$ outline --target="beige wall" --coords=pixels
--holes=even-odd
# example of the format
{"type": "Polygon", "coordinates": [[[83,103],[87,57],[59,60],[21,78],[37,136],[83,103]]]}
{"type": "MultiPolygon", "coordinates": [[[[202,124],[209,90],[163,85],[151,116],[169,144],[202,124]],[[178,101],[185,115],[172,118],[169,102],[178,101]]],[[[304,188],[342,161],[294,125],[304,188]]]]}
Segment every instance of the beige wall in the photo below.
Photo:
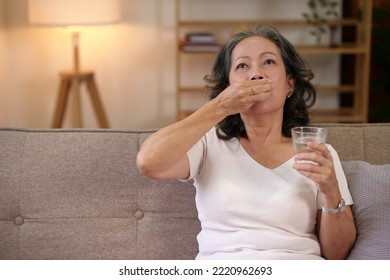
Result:
{"type": "MultiPolygon", "coordinates": [[[[81,66],[95,70],[97,84],[112,128],[129,129],[157,128],[175,121],[175,25],[174,0],[123,0],[122,22],[111,26],[89,28],[81,36],[81,66]]],[[[37,27],[29,25],[27,19],[27,0],[0,0],[0,35],[0,126],[43,128],[50,126],[55,104],[59,82],[58,72],[63,69],[70,68],[72,64],[71,42],[68,34],[61,30],[45,27],[37,27]]],[[[301,17],[301,11],[307,0],[281,0],[273,1],[261,0],[266,3],[260,4],[259,0],[245,0],[260,5],[258,10],[264,15],[286,17],[280,13],[284,10],[288,17],[301,17]],[[273,14],[267,10],[274,10],[273,14]]],[[[196,12],[207,17],[221,14],[217,2],[226,0],[196,0],[201,6],[196,12]]],[[[89,127],[98,127],[96,119],[91,107],[89,98],[84,94],[83,103],[84,126],[89,127]]],[[[223,11],[224,17],[242,18],[249,14],[256,16],[255,9],[243,9],[240,15],[238,7],[225,5],[223,11]]],[[[319,60],[318,79],[338,79],[337,71],[324,69],[324,61],[319,60]]],[[[302,31],[295,35],[287,31],[286,35],[296,40],[302,41],[302,31]]],[[[71,115],[67,113],[65,127],[71,127],[71,115]]],[[[337,59],[333,62],[325,58],[330,67],[337,66],[337,59]]],[[[240,6],[242,1],[230,1],[240,6]]],[[[187,10],[190,16],[195,10],[187,10]]],[[[204,72],[198,79],[202,79],[204,72]]]]}
{"type": "MultiPolygon", "coordinates": [[[[139,128],[158,127],[174,121],[175,113],[174,90],[174,19],[173,0],[123,0],[123,17],[121,23],[111,26],[89,28],[82,34],[80,52],[82,67],[91,68],[95,71],[97,84],[112,128],[139,128]]],[[[0,31],[0,63],[1,67],[0,98],[1,103],[0,126],[31,127],[36,128],[49,127],[54,109],[59,82],[58,71],[72,66],[72,54],[70,37],[64,31],[51,28],[29,26],[27,20],[27,0],[0,0],[8,17],[7,29],[2,25],[0,31]]],[[[88,98],[84,96],[83,104],[84,126],[89,127],[98,127],[97,122],[88,98]]],[[[71,126],[71,115],[67,113],[65,127],[71,126]]]]}
{"type": "Polygon", "coordinates": [[[8,122],[8,115],[6,95],[7,75],[6,67],[7,63],[6,59],[7,55],[6,56],[7,50],[7,41],[5,29],[5,21],[4,4],[4,0],[0,0],[0,118],[1,122],[8,122]]]}

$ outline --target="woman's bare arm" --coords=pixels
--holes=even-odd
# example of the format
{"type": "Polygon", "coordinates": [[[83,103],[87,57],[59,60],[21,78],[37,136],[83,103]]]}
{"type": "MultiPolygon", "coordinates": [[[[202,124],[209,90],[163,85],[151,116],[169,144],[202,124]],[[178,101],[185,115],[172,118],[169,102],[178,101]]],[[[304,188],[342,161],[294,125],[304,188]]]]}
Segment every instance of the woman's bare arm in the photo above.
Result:
{"type": "Polygon", "coordinates": [[[170,178],[185,179],[189,177],[189,164],[186,153],[201,137],[224,117],[224,114],[218,113],[219,109],[216,101],[210,101],[205,105],[188,117],[184,119],[159,130],[147,138],[142,145],[137,156],[137,167],[143,175],[156,179],[166,179],[170,178]]]}
{"type": "Polygon", "coordinates": [[[185,179],[189,178],[189,165],[186,153],[192,146],[200,140],[203,135],[227,116],[242,112],[249,108],[255,103],[264,100],[269,97],[271,88],[271,81],[267,79],[252,81],[242,81],[229,86],[214,99],[212,99],[188,117],[184,119],[159,130],[147,138],[142,145],[137,157],[137,166],[141,173],[149,177],[157,179],[166,179],[170,178],[185,179]],[[256,95],[252,88],[256,85],[256,95]]]}

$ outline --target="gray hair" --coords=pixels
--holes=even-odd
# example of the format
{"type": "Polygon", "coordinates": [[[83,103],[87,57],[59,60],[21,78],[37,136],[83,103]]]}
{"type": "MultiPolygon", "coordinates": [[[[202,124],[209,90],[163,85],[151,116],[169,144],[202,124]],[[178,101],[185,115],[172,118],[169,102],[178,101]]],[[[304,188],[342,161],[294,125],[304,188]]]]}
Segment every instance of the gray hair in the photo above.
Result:
{"type": "MultiPolygon", "coordinates": [[[[291,137],[291,128],[295,126],[303,126],[309,124],[309,114],[308,109],[314,105],[316,98],[316,92],[314,87],[310,81],[314,78],[314,74],[308,65],[298,53],[290,42],[285,38],[273,27],[261,25],[257,25],[247,31],[243,31],[233,35],[224,45],[218,54],[210,75],[206,75],[204,78],[207,83],[206,88],[210,94],[210,99],[217,97],[229,84],[229,73],[231,66],[231,56],[234,49],[238,43],[247,38],[253,36],[259,36],[267,39],[274,43],[280,51],[286,70],[286,75],[291,76],[295,82],[294,91],[290,98],[286,99],[284,106],[283,115],[282,134],[287,137],[291,137]]],[[[227,140],[236,137],[247,137],[244,125],[239,114],[235,114],[227,117],[217,125],[217,132],[219,138],[227,140]]]]}

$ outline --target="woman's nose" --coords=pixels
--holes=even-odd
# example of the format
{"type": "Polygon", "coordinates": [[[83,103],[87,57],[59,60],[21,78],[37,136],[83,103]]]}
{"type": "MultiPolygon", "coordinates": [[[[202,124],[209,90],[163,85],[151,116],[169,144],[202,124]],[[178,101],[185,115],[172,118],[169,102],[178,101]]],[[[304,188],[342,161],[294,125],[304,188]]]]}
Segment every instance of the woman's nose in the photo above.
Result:
{"type": "Polygon", "coordinates": [[[251,80],[261,79],[265,78],[261,75],[253,74],[251,78],[251,80]]]}

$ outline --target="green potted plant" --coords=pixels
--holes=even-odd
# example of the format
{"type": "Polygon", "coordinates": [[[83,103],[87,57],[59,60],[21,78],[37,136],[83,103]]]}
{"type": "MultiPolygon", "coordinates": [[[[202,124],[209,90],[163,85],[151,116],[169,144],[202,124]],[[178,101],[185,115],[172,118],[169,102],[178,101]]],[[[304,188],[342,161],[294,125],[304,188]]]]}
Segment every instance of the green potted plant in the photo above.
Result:
{"type": "Polygon", "coordinates": [[[333,46],[335,45],[334,38],[334,33],[336,29],[337,25],[329,25],[328,21],[331,17],[335,18],[339,16],[337,8],[338,4],[338,1],[332,0],[308,0],[307,3],[310,12],[305,12],[302,14],[306,21],[314,27],[311,33],[316,39],[317,44],[321,44],[322,37],[326,32],[328,26],[331,32],[330,36],[331,40],[330,45],[333,46]]]}

